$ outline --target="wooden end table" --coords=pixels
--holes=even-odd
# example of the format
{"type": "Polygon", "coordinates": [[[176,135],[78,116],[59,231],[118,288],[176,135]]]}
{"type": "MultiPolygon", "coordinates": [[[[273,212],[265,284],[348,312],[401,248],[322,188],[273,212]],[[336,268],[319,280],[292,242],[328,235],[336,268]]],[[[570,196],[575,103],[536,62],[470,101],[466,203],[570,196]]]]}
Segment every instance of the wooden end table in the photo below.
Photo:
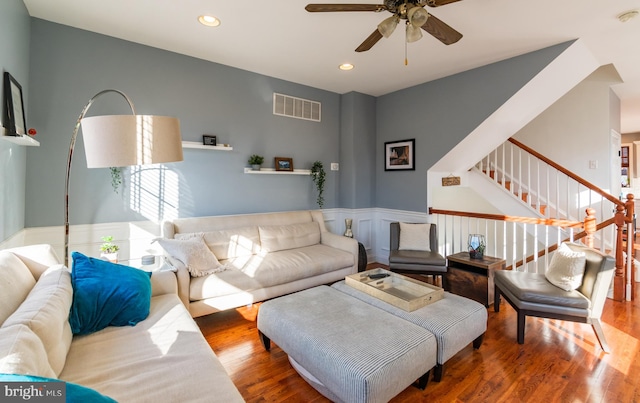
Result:
{"type": "Polygon", "coordinates": [[[506,266],[506,260],[485,255],[482,259],[471,259],[468,252],[460,252],[447,256],[447,271],[446,276],[447,290],[452,293],[470,298],[483,304],[488,308],[494,301],[494,270],[504,270],[506,266]]]}

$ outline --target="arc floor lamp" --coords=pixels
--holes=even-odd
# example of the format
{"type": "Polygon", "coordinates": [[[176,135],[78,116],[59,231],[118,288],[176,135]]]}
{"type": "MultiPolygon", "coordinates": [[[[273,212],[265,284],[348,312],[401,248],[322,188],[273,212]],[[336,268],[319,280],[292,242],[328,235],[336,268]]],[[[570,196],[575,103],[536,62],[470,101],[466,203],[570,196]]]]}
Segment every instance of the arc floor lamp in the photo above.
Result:
{"type": "Polygon", "coordinates": [[[183,160],[181,137],[178,118],[149,115],[137,115],[132,102],[126,94],[116,89],[107,89],[96,94],[86,104],[77,120],[72,136],[69,149],[66,172],[65,189],[65,215],[64,262],[68,268],[69,250],[69,180],[73,154],[77,136],[81,125],[84,138],[85,154],[88,168],[97,168],[118,167],[175,162],[183,160]],[[118,93],[127,101],[131,109],[132,115],[109,115],[89,117],[85,118],[87,112],[95,100],[102,95],[111,92],[118,93]]]}

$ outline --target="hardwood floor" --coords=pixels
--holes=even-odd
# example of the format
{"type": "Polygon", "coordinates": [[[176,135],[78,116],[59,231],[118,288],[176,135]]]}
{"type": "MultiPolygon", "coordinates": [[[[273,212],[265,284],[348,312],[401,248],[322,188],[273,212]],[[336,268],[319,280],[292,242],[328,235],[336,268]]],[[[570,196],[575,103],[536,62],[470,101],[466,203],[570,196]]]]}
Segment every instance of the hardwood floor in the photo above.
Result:
{"type": "MultiPolygon", "coordinates": [[[[525,345],[518,345],[516,341],[516,312],[503,300],[499,314],[491,306],[488,311],[488,328],[480,350],[475,350],[469,345],[445,364],[443,380],[437,383],[430,380],[424,392],[411,386],[394,398],[393,402],[640,402],[640,299],[636,297],[634,301],[621,303],[607,300],[602,318],[604,331],[612,350],[611,354],[603,353],[590,326],[571,322],[532,318],[527,318],[525,345]]],[[[247,402],[329,402],[301,378],[289,364],[286,354],[273,342],[271,352],[266,352],[260,343],[256,328],[256,318],[260,304],[250,306],[209,315],[196,320],[207,340],[247,402]]]]}

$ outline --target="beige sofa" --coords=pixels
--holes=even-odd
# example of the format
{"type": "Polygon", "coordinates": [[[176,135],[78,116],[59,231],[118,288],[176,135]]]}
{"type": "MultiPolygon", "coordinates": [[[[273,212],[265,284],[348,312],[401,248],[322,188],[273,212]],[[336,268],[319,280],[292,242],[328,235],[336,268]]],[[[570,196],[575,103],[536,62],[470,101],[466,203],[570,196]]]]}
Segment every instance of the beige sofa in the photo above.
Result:
{"type": "Polygon", "coordinates": [[[206,244],[226,270],[199,277],[193,277],[183,262],[169,256],[170,261],[177,269],[179,295],[194,317],[200,316],[261,301],[308,288],[341,280],[347,275],[357,272],[358,256],[358,244],[356,240],[332,233],[327,230],[322,212],[316,210],[189,218],[183,218],[163,223],[163,237],[171,239],[188,239],[198,236],[203,238],[206,244]]]}
{"type": "Polygon", "coordinates": [[[0,251],[0,373],[23,374],[60,379],[87,387],[121,402],[243,402],[241,396],[176,293],[177,285],[174,272],[154,272],[151,278],[152,294],[149,317],[133,326],[111,327],[83,336],[73,336],[68,319],[73,291],[69,270],[61,264],[50,245],[36,245],[0,251]]]}

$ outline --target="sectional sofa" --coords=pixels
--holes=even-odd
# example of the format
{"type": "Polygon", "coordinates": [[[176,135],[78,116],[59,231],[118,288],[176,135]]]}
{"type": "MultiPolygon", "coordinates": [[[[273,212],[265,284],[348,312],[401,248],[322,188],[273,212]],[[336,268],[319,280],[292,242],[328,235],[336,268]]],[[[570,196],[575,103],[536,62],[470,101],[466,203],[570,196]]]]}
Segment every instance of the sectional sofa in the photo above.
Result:
{"type": "Polygon", "coordinates": [[[177,271],[178,281],[178,293],[194,318],[220,311],[261,301],[320,285],[342,280],[347,275],[358,272],[358,244],[356,240],[331,233],[326,228],[322,211],[316,210],[186,218],[163,222],[163,238],[160,242],[177,271]]]}
{"type": "MultiPolygon", "coordinates": [[[[75,264],[73,286],[70,271],[61,263],[50,245],[35,245],[0,251],[0,381],[39,380],[43,378],[51,383],[61,379],[67,382],[67,401],[108,401],[112,398],[119,402],[243,402],[241,396],[178,296],[175,273],[170,271],[147,273],[131,268],[122,269],[133,271],[133,277],[140,277],[151,283],[145,296],[148,315],[134,326],[111,326],[84,334],[73,334],[71,322],[78,295],[78,281],[75,264]],[[81,393],[85,393],[70,399],[70,393],[81,393]]],[[[134,298],[143,292],[134,290],[134,298]]]]}

